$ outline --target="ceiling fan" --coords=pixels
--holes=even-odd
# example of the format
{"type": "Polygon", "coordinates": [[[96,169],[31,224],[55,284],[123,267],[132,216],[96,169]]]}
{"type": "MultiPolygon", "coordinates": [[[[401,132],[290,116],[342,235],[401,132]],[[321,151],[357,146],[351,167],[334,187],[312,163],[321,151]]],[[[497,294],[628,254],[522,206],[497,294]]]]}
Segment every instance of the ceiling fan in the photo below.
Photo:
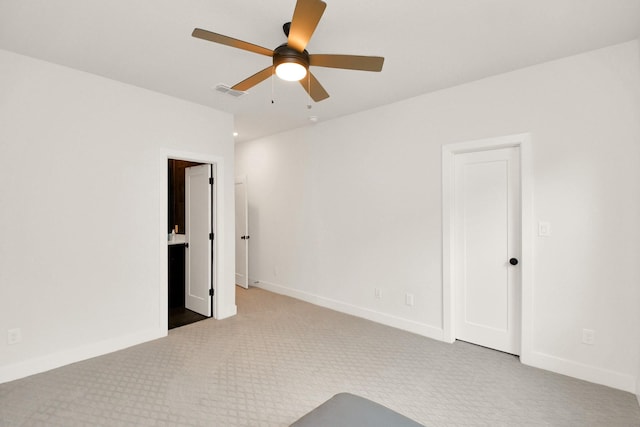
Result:
{"type": "Polygon", "coordinates": [[[309,54],[305,49],[323,14],[327,4],[320,0],[297,0],[291,22],[285,23],[283,29],[287,38],[287,42],[272,50],[240,40],[198,28],[194,29],[192,36],[198,38],[272,57],[273,64],[233,86],[234,90],[245,91],[256,85],[275,74],[283,80],[294,81],[299,81],[312,99],[317,102],[327,99],[329,95],[316,78],[309,70],[309,66],[313,66],[378,72],[382,70],[384,58],[375,56],[340,55],[328,54],[309,54]]]}

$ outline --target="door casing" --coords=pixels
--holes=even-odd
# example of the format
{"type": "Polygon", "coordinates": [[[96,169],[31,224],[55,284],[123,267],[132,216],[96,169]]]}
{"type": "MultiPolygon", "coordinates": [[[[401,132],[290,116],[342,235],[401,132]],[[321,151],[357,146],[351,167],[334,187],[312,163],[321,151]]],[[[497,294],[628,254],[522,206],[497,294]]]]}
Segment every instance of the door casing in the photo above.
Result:
{"type": "Polygon", "coordinates": [[[452,280],[454,268],[453,261],[454,233],[452,217],[454,213],[454,195],[453,191],[454,175],[454,159],[457,154],[511,147],[519,147],[520,156],[521,228],[521,284],[522,288],[521,299],[521,346],[520,357],[522,362],[527,363],[532,354],[533,322],[533,213],[532,197],[533,193],[533,178],[531,166],[531,139],[530,134],[519,134],[448,144],[442,146],[442,179],[443,271],[443,316],[442,320],[444,341],[455,342],[455,326],[456,304],[455,291],[452,280]]]}

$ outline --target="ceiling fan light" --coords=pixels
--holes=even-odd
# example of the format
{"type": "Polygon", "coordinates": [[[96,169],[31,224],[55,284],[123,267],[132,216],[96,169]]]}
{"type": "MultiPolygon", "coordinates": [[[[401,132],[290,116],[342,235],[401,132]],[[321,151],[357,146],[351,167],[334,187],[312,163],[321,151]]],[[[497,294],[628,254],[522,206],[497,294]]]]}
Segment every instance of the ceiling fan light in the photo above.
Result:
{"type": "Polygon", "coordinates": [[[307,68],[303,65],[299,63],[295,62],[283,62],[276,66],[275,72],[278,77],[283,80],[288,81],[298,81],[305,77],[307,73],[307,68]]]}

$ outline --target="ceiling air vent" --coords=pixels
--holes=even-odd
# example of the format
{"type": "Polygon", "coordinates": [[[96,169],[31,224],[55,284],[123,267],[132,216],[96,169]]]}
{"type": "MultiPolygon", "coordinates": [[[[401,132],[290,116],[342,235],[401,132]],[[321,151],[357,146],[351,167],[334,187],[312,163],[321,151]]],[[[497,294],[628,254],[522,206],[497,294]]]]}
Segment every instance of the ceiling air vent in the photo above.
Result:
{"type": "Polygon", "coordinates": [[[232,89],[230,86],[223,84],[218,84],[215,88],[216,91],[238,98],[243,96],[247,94],[248,92],[236,90],[232,89]]]}

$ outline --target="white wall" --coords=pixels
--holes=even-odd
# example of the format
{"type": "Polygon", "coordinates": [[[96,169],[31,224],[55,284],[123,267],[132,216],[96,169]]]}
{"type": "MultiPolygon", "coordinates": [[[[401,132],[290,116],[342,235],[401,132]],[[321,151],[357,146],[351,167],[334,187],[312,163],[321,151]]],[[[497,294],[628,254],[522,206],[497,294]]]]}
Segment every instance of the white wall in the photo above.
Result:
{"type": "Polygon", "coordinates": [[[250,277],[263,287],[436,338],[442,338],[442,305],[441,148],[443,144],[520,133],[532,133],[534,196],[534,219],[551,222],[553,236],[534,240],[533,353],[527,363],[634,392],[640,349],[640,263],[640,167],[640,70],[638,42],[634,41],[498,76],[236,146],[236,173],[248,177],[250,220],[250,277]],[[583,327],[596,330],[596,345],[588,346],[581,343],[583,327]],[[415,294],[415,307],[403,304],[406,291],[415,294]],[[374,299],[375,287],[382,289],[382,299],[374,299]]]}
{"type": "MultiPolygon", "coordinates": [[[[166,335],[166,259],[166,194],[167,151],[194,153],[218,160],[221,216],[223,229],[219,231],[221,252],[233,253],[233,119],[231,115],[110,80],[0,50],[0,337],[0,382],[8,380],[166,335]],[[7,345],[7,329],[21,328],[23,341],[15,345],[7,345]]],[[[235,312],[233,256],[221,260],[218,279],[220,318],[235,312]]]]}

